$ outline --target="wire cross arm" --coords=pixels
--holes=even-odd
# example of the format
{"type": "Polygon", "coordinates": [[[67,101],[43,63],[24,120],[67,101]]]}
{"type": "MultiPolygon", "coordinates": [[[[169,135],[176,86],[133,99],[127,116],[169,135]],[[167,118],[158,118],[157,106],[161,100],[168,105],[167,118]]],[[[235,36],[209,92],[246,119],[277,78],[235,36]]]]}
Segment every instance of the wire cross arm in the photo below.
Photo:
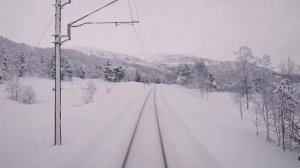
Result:
{"type": "Polygon", "coordinates": [[[99,11],[113,4],[118,1],[120,0],[114,0],[101,7],[91,12],[80,18],[76,20],[69,24],[72,25],[80,21],[81,20],[82,20],[99,11]]]}
{"type": "Polygon", "coordinates": [[[65,2],[60,6],[63,7],[66,5],[71,4],[71,0],[68,0],[70,1],[65,2]]]}
{"type": "Polygon", "coordinates": [[[67,27],[67,31],[68,35],[62,36],[60,37],[63,37],[68,38],[64,40],[60,43],[63,43],[67,41],[71,40],[71,28],[81,27],[81,26],[93,24],[115,24],[113,25],[118,26],[126,24],[132,25],[137,23],[141,23],[138,21],[117,21],[113,22],[86,22],[81,24],[75,25],[73,25],[73,23],[68,24],[67,27]]]}
{"type": "Polygon", "coordinates": [[[74,27],[78,27],[90,24],[115,24],[115,26],[124,25],[122,24],[127,24],[132,25],[136,23],[139,23],[139,21],[117,21],[113,22],[86,22],[81,24],[75,25],[68,25],[68,26],[76,28],[74,27]]]}

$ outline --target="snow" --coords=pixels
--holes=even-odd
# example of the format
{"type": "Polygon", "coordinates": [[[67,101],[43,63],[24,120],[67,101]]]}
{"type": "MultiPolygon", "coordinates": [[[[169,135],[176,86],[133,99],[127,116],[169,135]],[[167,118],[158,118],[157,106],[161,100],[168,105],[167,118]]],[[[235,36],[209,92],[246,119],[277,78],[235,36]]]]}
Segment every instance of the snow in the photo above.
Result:
{"type": "MultiPolygon", "coordinates": [[[[81,97],[82,92],[81,88],[84,87],[87,81],[77,79],[73,82],[62,82],[62,127],[63,145],[60,147],[53,147],[54,133],[54,93],[52,89],[54,85],[54,81],[43,79],[27,79],[18,81],[23,84],[31,84],[36,91],[39,103],[31,105],[25,105],[14,101],[6,100],[0,111],[0,131],[1,135],[0,144],[0,167],[56,167],[72,165],[77,162],[77,166],[83,163],[83,158],[87,158],[93,150],[95,146],[101,146],[101,140],[104,145],[101,147],[109,147],[111,142],[103,140],[115,124],[122,120],[124,115],[137,111],[135,108],[139,108],[138,104],[141,103],[143,95],[147,91],[142,84],[134,83],[106,84],[108,83],[99,80],[95,81],[98,91],[93,103],[89,104],[83,104],[81,97]],[[108,87],[112,89],[110,94],[105,93],[108,87]]],[[[5,98],[6,94],[5,89],[5,85],[1,84],[1,103],[5,98]]],[[[108,154],[101,153],[102,157],[108,154]]],[[[129,119],[135,118],[129,115],[129,119]]]]}
{"type": "Polygon", "coordinates": [[[145,108],[142,114],[141,119],[139,125],[137,129],[136,135],[133,142],[132,149],[130,152],[128,160],[127,167],[134,168],[142,168],[140,167],[147,168],[164,168],[163,157],[161,149],[160,144],[158,129],[156,121],[155,111],[154,98],[154,92],[151,92],[148,100],[146,104],[145,103],[145,108]]]}
{"type": "MultiPolygon", "coordinates": [[[[123,161],[138,116],[146,97],[153,86],[134,82],[114,83],[108,83],[101,80],[93,80],[97,88],[97,92],[92,103],[84,104],[82,98],[82,94],[88,80],[75,79],[71,82],[62,82],[62,130],[63,142],[62,146],[54,146],[54,99],[54,80],[34,78],[19,79],[21,84],[31,85],[37,94],[38,103],[27,105],[7,99],[7,92],[5,92],[5,84],[0,84],[0,167],[44,168],[63,167],[120,167],[123,161]],[[111,93],[107,94],[107,89],[111,89],[111,93]]],[[[265,168],[269,167],[276,168],[298,168],[300,163],[297,159],[299,153],[293,152],[284,152],[274,144],[265,142],[265,137],[255,136],[255,128],[249,120],[239,120],[239,111],[227,93],[217,93],[211,94],[209,100],[201,98],[197,91],[180,87],[176,85],[157,85],[156,90],[157,107],[162,129],[162,136],[165,146],[169,167],[203,167],[230,168],[234,167],[253,168],[265,168]]],[[[153,102],[149,102],[145,109],[145,116],[141,120],[142,125],[137,132],[137,138],[133,145],[133,154],[129,158],[130,164],[136,158],[145,158],[147,153],[155,150],[154,146],[159,147],[155,133],[154,124],[153,102]]],[[[150,165],[161,164],[161,161],[157,163],[138,163],[150,165]]],[[[149,162],[159,159],[148,156],[149,162]]],[[[153,101],[154,93],[148,99],[153,101]]],[[[137,164],[133,167],[142,167],[137,164]]]]}
{"type": "MultiPolygon", "coordinates": [[[[240,120],[239,116],[239,112],[236,106],[232,101],[229,94],[217,93],[211,95],[209,101],[202,99],[198,93],[193,90],[184,89],[176,86],[163,86],[158,89],[161,94],[157,101],[161,103],[160,108],[166,113],[173,113],[173,119],[165,118],[165,121],[172,122],[177,119],[177,127],[175,124],[167,130],[175,132],[173,138],[169,138],[173,143],[178,143],[177,135],[175,131],[185,132],[190,138],[190,143],[194,143],[195,150],[198,150],[199,158],[206,158],[208,167],[217,167],[230,168],[234,167],[253,168],[267,168],[265,167],[280,168],[284,167],[291,168],[298,168],[300,163],[297,159],[299,153],[294,152],[283,152],[281,148],[273,144],[266,143],[264,137],[259,137],[255,136],[255,128],[250,120],[240,120]]],[[[189,153],[184,153],[183,147],[178,145],[174,145],[178,155],[177,158],[184,158],[178,156],[182,155],[191,160],[196,161],[193,154],[189,153]]],[[[185,167],[198,167],[187,165],[193,161],[187,162],[179,160],[185,167]]]]}

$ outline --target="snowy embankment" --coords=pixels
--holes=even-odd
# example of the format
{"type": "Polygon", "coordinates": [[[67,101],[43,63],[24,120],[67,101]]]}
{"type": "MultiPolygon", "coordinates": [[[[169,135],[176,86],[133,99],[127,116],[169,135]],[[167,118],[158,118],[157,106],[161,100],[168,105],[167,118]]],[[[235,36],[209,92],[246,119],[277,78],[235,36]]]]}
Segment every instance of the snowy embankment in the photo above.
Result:
{"type": "MultiPolygon", "coordinates": [[[[0,103],[5,102],[0,108],[0,167],[25,168],[51,168],[56,167],[69,168],[86,167],[90,168],[95,167],[119,167],[122,163],[133,129],[142,106],[152,86],[145,86],[140,83],[131,82],[121,83],[109,83],[99,80],[94,80],[97,90],[93,103],[83,104],[82,94],[88,80],[75,79],[71,82],[62,82],[62,126],[63,146],[53,146],[54,138],[54,93],[53,89],[54,81],[45,79],[28,78],[18,81],[25,85],[30,84],[37,93],[37,104],[27,105],[6,99],[5,84],[0,84],[0,103]]],[[[298,154],[294,152],[284,152],[274,144],[266,143],[264,137],[255,137],[255,129],[252,122],[245,119],[240,121],[238,109],[227,93],[212,93],[209,101],[200,97],[197,91],[176,86],[158,85],[156,92],[156,101],[162,129],[162,136],[164,140],[169,167],[182,167],[189,168],[196,167],[231,168],[300,168],[300,163],[297,159],[298,154]]],[[[149,102],[149,110],[153,108],[149,102]]]]}
{"type": "Polygon", "coordinates": [[[300,154],[296,152],[284,152],[281,148],[276,146],[276,144],[266,143],[264,136],[257,137],[255,134],[256,130],[252,121],[246,119],[240,120],[239,111],[237,107],[233,102],[229,94],[223,93],[215,93],[211,94],[209,100],[202,98],[195,90],[191,90],[175,86],[168,86],[162,85],[158,90],[159,95],[157,97],[158,104],[161,110],[163,119],[167,123],[164,131],[169,133],[166,139],[168,143],[173,145],[172,148],[173,154],[172,158],[178,158],[175,163],[183,165],[182,167],[190,167],[188,165],[199,160],[196,155],[203,159],[204,164],[214,167],[229,168],[300,168],[300,163],[297,158],[300,154]],[[184,152],[188,147],[184,147],[176,145],[178,139],[184,142],[192,144],[190,148],[194,147],[193,155],[189,152],[184,152]],[[184,140],[180,134],[185,134],[188,140],[184,140]],[[188,162],[179,158],[187,158],[188,162]]]}

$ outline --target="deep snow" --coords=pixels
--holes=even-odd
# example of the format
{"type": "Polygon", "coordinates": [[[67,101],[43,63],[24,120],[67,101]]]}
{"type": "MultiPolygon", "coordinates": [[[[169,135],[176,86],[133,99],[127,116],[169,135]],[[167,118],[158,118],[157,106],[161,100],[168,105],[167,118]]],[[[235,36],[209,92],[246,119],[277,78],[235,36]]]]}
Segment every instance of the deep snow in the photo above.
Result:
{"type": "MultiPolygon", "coordinates": [[[[94,80],[98,89],[93,103],[84,104],[81,95],[88,80],[75,79],[71,82],[62,82],[62,124],[63,146],[53,146],[54,136],[54,93],[52,89],[54,85],[54,81],[46,79],[28,78],[19,80],[21,84],[31,84],[37,93],[38,102],[30,106],[6,99],[5,84],[0,84],[0,105],[4,102],[0,109],[0,167],[24,168],[57,167],[119,167],[122,163],[135,124],[143,103],[152,86],[134,82],[118,83],[109,83],[99,80],[94,80]],[[107,94],[107,88],[111,88],[111,92],[107,94]]],[[[300,162],[296,160],[299,153],[293,152],[284,152],[274,144],[266,143],[264,137],[255,137],[255,128],[249,120],[240,120],[238,109],[227,93],[211,93],[209,101],[200,97],[197,91],[187,89],[174,85],[159,85],[156,90],[156,98],[164,142],[166,146],[166,151],[169,167],[189,167],[244,168],[300,168],[300,162]]],[[[142,136],[142,141],[148,141],[142,136]]],[[[147,107],[150,112],[152,107],[147,107]]],[[[154,117],[148,116],[147,120],[154,117]]],[[[146,146],[143,152],[147,152],[146,146]]]]}

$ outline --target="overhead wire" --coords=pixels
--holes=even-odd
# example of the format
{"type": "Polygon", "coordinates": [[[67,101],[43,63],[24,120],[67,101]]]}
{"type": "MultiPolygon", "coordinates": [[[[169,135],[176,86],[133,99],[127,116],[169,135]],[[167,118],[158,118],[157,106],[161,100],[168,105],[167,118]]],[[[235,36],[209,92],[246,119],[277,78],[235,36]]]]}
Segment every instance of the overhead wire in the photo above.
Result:
{"type": "MultiPolygon", "coordinates": [[[[138,25],[140,29],[141,35],[141,40],[143,44],[144,50],[146,50],[144,38],[142,37],[144,37],[143,34],[143,30],[141,24],[142,23],[138,24],[138,25]]],[[[140,18],[138,10],[137,5],[135,0],[133,0],[136,14],[137,15],[137,19],[140,20],[140,18]]],[[[145,53],[147,53],[146,51],[145,53]]]]}
{"type": "MultiPolygon", "coordinates": [[[[38,47],[39,47],[39,46],[41,42],[44,38],[49,29],[53,22],[55,17],[53,17],[48,24],[45,30],[42,35],[37,44],[33,50],[38,47]]],[[[0,112],[1,110],[5,104],[8,99],[8,94],[7,97],[6,96],[2,102],[1,101],[0,108],[0,112]]],[[[17,83],[19,76],[16,80],[16,81],[13,82],[13,84],[17,83]]]]}
{"type": "Polygon", "coordinates": [[[43,33],[36,46],[36,48],[39,47],[39,46],[41,42],[44,38],[49,29],[53,22],[55,18],[55,16],[53,16],[50,22],[43,33]]]}
{"type": "Polygon", "coordinates": [[[133,0],[134,4],[137,17],[138,21],[139,20],[139,16],[137,8],[136,2],[137,1],[133,0]]]}
{"type": "Polygon", "coordinates": [[[115,0],[113,1],[112,1],[105,5],[93,11],[78,19],[68,24],[71,25],[72,25],[85,18],[103,9],[107,7],[108,6],[109,6],[118,1],[120,0],[115,0]]]}
{"type": "MultiPolygon", "coordinates": [[[[55,17],[53,17],[47,26],[45,30],[42,35],[37,44],[33,50],[36,48],[38,48],[41,42],[44,38],[49,29],[53,22],[55,17]]],[[[0,112],[1,110],[5,104],[8,99],[8,94],[7,97],[6,96],[2,102],[1,101],[0,108],[0,112]]],[[[18,80],[19,77],[17,77],[16,81],[13,82],[13,84],[16,84],[18,80]]]]}
{"type": "MultiPolygon", "coordinates": [[[[141,41],[139,37],[136,29],[134,25],[135,24],[132,24],[135,36],[138,42],[140,48],[143,53],[145,54],[144,48],[143,47],[141,43],[141,41]]],[[[128,2],[129,11],[132,22],[133,20],[132,8],[131,5],[130,0],[127,0],[128,2]]]]}

